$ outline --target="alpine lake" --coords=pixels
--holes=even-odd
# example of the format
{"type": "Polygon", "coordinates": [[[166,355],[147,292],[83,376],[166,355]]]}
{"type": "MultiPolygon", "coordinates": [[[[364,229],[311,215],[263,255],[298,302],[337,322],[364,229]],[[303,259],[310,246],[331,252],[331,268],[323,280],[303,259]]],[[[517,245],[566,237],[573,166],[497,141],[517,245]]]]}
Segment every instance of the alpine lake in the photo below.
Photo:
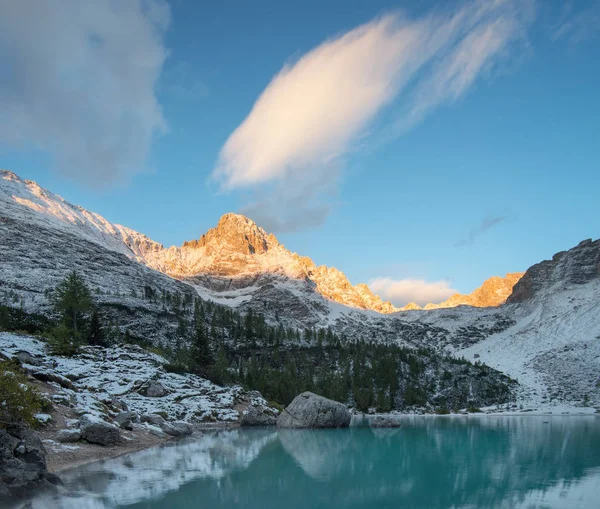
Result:
{"type": "Polygon", "coordinates": [[[25,507],[51,509],[182,509],[251,508],[270,509],[379,508],[449,508],[600,509],[600,416],[483,416],[402,416],[402,427],[394,429],[353,428],[330,430],[226,429],[206,432],[199,436],[112,459],[93,463],[60,473],[66,487],[61,494],[34,499],[25,507]]]}

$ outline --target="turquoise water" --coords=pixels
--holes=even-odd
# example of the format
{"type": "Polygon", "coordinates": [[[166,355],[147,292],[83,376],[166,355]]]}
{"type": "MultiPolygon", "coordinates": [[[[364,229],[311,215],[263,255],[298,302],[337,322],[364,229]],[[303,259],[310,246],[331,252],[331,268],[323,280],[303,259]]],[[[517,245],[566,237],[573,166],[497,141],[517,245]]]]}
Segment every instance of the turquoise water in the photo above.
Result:
{"type": "Polygon", "coordinates": [[[69,493],[59,499],[34,501],[31,507],[94,509],[120,508],[137,509],[245,508],[278,509],[313,508],[494,508],[600,509],[600,419],[596,417],[482,417],[406,418],[402,429],[388,430],[355,429],[310,431],[265,429],[216,431],[188,440],[75,469],[62,475],[69,493]]]}

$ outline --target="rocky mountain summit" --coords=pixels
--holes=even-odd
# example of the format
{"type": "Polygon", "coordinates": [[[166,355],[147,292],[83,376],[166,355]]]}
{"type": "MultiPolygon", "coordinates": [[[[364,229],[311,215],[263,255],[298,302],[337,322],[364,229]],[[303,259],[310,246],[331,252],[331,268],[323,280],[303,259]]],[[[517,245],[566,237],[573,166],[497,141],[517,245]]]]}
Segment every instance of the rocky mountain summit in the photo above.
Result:
{"type": "Polygon", "coordinates": [[[148,252],[140,251],[147,265],[159,271],[181,280],[192,280],[202,285],[206,277],[225,277],[238,279],[238,287],[256,285],[258,277],[266,280],[272,276],[281,276],[300,282],[306,287],[332,301],[355,308],[372,310],[382,313],[390,313],[398,310],[389,302],[383,302],[379,296],[373,294],[365,283],[353,286],[342,272],[333,267],[317,266],[310,258],[301,256],[286,249],[277,239],[243,215],[228,213],[221,217],[217,226],[211,229],[197,240],[187,241],[180,247],[173,247],[160,251],[152,249],[148,252]]]}
{"type": "Polygon", "coordinates": [[[523,273],[518,272],[514,273],[508,273],[505,277],[494,276],[488,279],[479,287],[469,294],[454,294],[446,300],[438,304],[429,303],[423,307],[421,307],[415,303],[410,303],[402,308],[403,311],[412,310],[418,310],[422,309],[427,310],[449,308],[465,305],[475,307],[495,307],[505,303],[512,292],[513,288],[522,277],[523,273]]]}
{"type": "Polygon", "coordinates": [[[555,292],[573,285],[582,285],[600,277],[600,239],[594,241],[588,239],[581,242],[575,247],[567,251],[563,251],[554,255],[551,260],[546,260],[534,265],[528,269],[522,278],[515,284],[513,292],[508,298],[509,303],[524,302],[544,293],[555,292]]]}
{"type": "MultiPolygon", "coordinates": [[[[287,332],[279,348],[301,350],[307,367],[323,360],[315,331],[332,331],[343,343],[387,344],[418,350],[424,348],[476,362],[482,362],[519,381],[522,390],[515,404],[540,408],[559,404],[600,405],[600,383],[594,373],[598,373],[597,338],[600,334],[600,314],[599,241],[584,241],[574,248],[530,268],[523,276],[519,273],[491,279],[469,296],[453,296],[444,304],[427,306],[425,310],[409,305],[401,312],[372,293],[366,285],[352,285],[338,269],[315,265],[310,259],[291,252],[247,217],[226,213],[216,226],[198,239],[168,249],[139,233],[69,203],[32,182],[21,179],[12,172],[1,171],[0,176],[0,303],[28,313],[52,314],[48,293],[72,270],[77,270],[90,287],[108,331],[120,341],[127,334],[149,346],[174,347],[181,338],[180,327],[191,319],[194,300],[211,301],[239,315],[240,319],[251,314],[262,317],[269,327],[287,332]]],[[[433,370],[432,353],[427,353],[420,383],[436,389],[441,374],[433,370]]],[[[217,331],[228,345],[241,326],[230,329],[212,327],[213,312],[206,315],[206,327],[217,331]]],[[[253,354],[238,345],[236,353],[247,365],[253,354]]],[[[272,345],[266,344],[262,359],[270,359],[272,345]]],[[[337,369],[339,360],[331,356],[331,369],[337,369]]],[[[464,374],[471,379],[478,376],[475,371],[464,374]]],[[[500,381],[493,379],[489,387],[497,387],[500,381]]]]}
{"type": "Polygon", "coordinates": [[[307,290],[312,291],[332,301],[354,308],[372,310],[382,313],[390,313],[398,311],[392,304],[373,294],[365,283],[354,287],[342,272],[333,267],[317,266],[311,259],[291,252],[278,242],[273,234],[269,234],[250,219],[238,214],[225,214],[216,226],[198,239],[186,242],[180,247],[174,246],[167,248],[142,234],[121,225],[111,223],[99,215],[69,203],[31,181],[23,180],[14,173],[0,169],[0,221],[23,220],[29,224],[44,228],[50,228],[76,236],[122,254],[157,271],[180,280],[188,280],[215,291],[211,278],[224,276],[237,279],[237,288],[256,285],[257,279],[264,277],[267,282],[272,276],[281,276],[298,282],[307,290]]]}

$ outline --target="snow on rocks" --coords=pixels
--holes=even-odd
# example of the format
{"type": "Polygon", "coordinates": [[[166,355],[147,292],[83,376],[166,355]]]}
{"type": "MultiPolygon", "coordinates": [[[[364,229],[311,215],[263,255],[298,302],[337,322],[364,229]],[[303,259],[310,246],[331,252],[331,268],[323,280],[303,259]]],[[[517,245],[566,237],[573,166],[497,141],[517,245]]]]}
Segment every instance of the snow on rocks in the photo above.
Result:
{"type": "Polygon", "coordinates": [[[46,424],[50,422],[52,420],[52,416],[49,414],[43,413],[39,413],[34,415],[35,419],[42,424],[46,424]]]}
{"type": "Polygon", "coordinates": [[[167,391],[163,385],[159,382],[155,381],[151,381],[146,391],[146,397],[162,397],[166,395],[167,391]]]}
{"type": "Polygon", "coordinates": [[[58,431],[56,435],[57,441],[61,443],[65,443],[78,442],[81,438],[81,431],[78,429],[63,429],[58,431]]]}
{"type": "Polygon", "coordinates": [[[121,411],[115,416],[114,421],[118,426],[124,429],[131,430],[133,429],[133,422],[137,420],[137,416],[134,412],[128,411],[121,411]]]}
{"type": "Polygon", "coordinates": [[[113,424],[108,423],[96,416],[87,414],[82,416],[79,422],[81,433],[81,438],[90,443],[101,445],[114,445],[121,442],[122,438],[118,427],[113,424]]]}
{"type": "MultiPolygon", "coordinates": [[[[10,358],[15,358],[19,352],[26,352],[32,357],[40,360],[40,364],[34,365],[24,362],[23,367],[36,378],[42,378],[57,390],[55,402],[68,401],[77,415],[88,420],[93,418],[110,423],[115,421],[120,425],[128,420],[123,415],[116,421],[117,416],[126,411],[131,412],[132,421],[136,421],[138,416],[164,416],[164,421],[181,421],[185,423],[204,422],[238,422],[241,414],[234,407],[244,398],[245,392],[240,386],[220,387],[196,375],[170,373],[165,370],[166,360],[137,346],[127,345],[103,349],[98,347],[83,347],[78,355],[71,358],[50,355],[46,352],[45,343],[35,337],[0,332],[0,352],[10,358]],[[152,388],[153,398],[140,393],[141,387],[152,388]]],[[[190,433],[186,425],[169,422],[168,435],[184,435],[190,433]]],[[[266,400],[259,397],[261,405],[267,406],[266,400]]],[[[82,428],[83,439],[85,434],[82,428]]]]}

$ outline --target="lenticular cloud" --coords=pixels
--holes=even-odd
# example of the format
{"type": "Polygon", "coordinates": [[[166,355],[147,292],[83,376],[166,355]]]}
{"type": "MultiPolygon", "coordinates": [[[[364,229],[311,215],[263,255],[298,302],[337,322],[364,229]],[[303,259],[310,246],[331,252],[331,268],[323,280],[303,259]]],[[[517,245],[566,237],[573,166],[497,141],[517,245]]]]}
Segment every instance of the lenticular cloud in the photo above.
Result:
{"type": "Polygon", "coordinates": [[[329,183],[338,176],[340,158],[353,150],[358,139],[370,129],[372,137],[392,138],[409,129],[442,103],[454,101],[466,93],[480,75],[491,70],[496,62],[512,48],[511,43],[522,39],[528,19],[527,1],[497,0],[468,2],[451,12],[437,12],[412,20],[397,12],[378,18],[323,43],[294,62],[284,66],[258,98],[247,117],[230,135],[221,150],[213,175],[224,189],[251,187],[271,182],[275,184],[272,197],[264,197],[251,208],[263,211],[265,217],[283,214],[288,216],[290,207],[302,215],[308,211],[297,205],[303,196],[312,207],[319,188],[310,193],[312,186],[302,185],[302,181],[329,183]],[[384,132],[373,127],[373,120],[385,108],[392,108],[394,119],[384,132]],[[299,187],[296,193],[280,189],[291,180],[299,187]]]}

